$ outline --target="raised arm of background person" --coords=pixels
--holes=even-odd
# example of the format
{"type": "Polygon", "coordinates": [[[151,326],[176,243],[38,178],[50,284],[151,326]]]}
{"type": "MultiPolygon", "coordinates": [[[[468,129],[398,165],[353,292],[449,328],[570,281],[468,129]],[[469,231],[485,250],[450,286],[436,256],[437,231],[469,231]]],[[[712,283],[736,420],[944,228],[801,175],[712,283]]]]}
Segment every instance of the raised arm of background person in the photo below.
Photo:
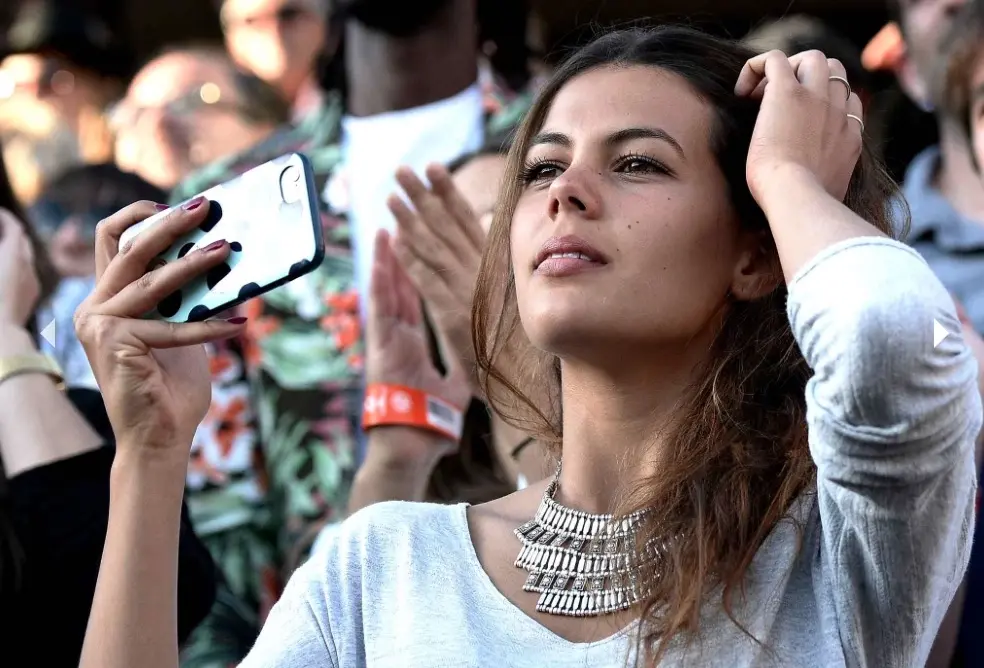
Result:
{"type": "MultiPolygon", "coordinates": [[[[472,397],[468,377],[456,354],[443,354],[448,371],[445,375],[437,371],[433,363],[419,295],[394,254],[388,233],[380,230],[375,240],[367,323],[366,356],[366,382],[394,384],[422,390],[464,410],[472,397]]],[[[390,500],[423,501],[430,476],[441,458],[456,451],[459,443],[424,430],[399,426],[381,426],[370,430],[366,460],[357,474],[349,505],[350,514],[373,503],[390,500]]],[[[437,334],[442,351],[448,352],[450,344],[439,330],[437,334]]]]}
{"type": "MultiPolygon", "coordinates": [[[[16,375],[0,383],[0,458],[8,477],[98,448],[103,441],[58,388],[51,377],[37,373],[16,375]]],[[[39,291],[31,247],[19,221],[6,211],[0,210],[0,359],[38,353],[36,342],[24,327],[35,309],[39,291]]]]}

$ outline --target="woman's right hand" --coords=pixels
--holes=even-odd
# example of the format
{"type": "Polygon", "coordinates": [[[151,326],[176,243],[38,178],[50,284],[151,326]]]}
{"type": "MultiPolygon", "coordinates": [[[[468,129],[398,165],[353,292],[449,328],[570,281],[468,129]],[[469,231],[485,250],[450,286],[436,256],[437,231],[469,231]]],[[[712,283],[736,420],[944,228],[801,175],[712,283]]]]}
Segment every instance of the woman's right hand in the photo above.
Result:
{"type": "Polygon", "coordinates": [[[201,223],[208,211],[208,202],[197,198],[173,210],[158,224],[146,230],[120,249],[120,237],[124,230],[166,207],[143,201],[128,206],[99,224],[96,236],[96,288],[75,313],[76,334],[85,349],[106,404],[120,451],[133,448],[144,454],[187,457],[194,433],[208,408],[212,391],[203,343],[239,335],[244,319],[179,324],[143,319],[157,304],[196,276],[225,261],[231,249],[225,241],[188,253],[182,259],[147,272],[149,263],[182,236],[201,223]]]}

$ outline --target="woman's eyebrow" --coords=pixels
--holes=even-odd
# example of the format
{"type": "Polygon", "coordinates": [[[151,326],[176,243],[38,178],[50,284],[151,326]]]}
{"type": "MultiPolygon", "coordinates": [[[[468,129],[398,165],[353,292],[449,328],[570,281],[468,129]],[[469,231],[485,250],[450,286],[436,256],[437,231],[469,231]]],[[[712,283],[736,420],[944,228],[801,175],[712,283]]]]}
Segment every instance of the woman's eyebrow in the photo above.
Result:
{"type": "MultiPolygon", "coordinates": [[[[606,138],[606,144],[613,146],[637,139],[654,139],[668,143],[681,158],[686,159],[686,155],[680,143],[667,132],[659,128],[633,127],[615,131],[606,138]]],[[[569,136],[559,132],[546,132],[536,135],[530,143],[530,147],[547,144],[560,146],[569,149],[574,145],[569,136]]]]}

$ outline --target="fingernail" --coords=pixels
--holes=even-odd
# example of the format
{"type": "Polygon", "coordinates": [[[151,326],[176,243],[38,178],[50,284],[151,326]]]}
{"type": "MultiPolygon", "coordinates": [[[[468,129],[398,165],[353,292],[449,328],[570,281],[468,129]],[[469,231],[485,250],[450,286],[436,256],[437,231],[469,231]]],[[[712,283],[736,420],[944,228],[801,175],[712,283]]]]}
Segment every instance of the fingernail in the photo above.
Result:
{"type": "Polygon", "coordinates": [[[155,203],[154,205],[157,211],[164,211],[169,209],[170,207],[169,205],[161,203],[155,203]]]}
{"type": "Polygon", "coordinates": [[[182,205],[182,209],[189,211],[196,209],[204,202],[204,197],[198,196],[182,205]]]}
{"type": "Polygon", "coordinates": [[[245,317],[236,317],[225,320],[230,324],[237,325],[243,324],[249,320],[245,317]]]}
{"type": "Polygon", "coordinates": [[[203,253],[213,252],[222,249],[227,242],[224,240],[219,240],[211,243],[201,249],[203,253]]]}

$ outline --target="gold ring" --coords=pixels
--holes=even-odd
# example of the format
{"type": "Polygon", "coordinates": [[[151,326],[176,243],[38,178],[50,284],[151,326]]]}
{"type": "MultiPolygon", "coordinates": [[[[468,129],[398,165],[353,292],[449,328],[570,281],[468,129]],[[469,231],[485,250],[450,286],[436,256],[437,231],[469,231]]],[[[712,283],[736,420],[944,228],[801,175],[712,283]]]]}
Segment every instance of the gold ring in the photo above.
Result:
{"type": "Polygon", "coordinates": [[[852,93],[852,89],[850,84],[846,78],[837,75],[833,75],[829,77],[829,81],[836,81],[841,83],[845,86],[847,94],[845,99],[849,99],[852,93]]]}
{"type": "Polygon", "coordinates": [[[856,121],[859,125],[861,134],[865,133],[864,132],[865,126],[863,120],[858,116],[853,114],[847,113],[847,117],[856,121]]]}

